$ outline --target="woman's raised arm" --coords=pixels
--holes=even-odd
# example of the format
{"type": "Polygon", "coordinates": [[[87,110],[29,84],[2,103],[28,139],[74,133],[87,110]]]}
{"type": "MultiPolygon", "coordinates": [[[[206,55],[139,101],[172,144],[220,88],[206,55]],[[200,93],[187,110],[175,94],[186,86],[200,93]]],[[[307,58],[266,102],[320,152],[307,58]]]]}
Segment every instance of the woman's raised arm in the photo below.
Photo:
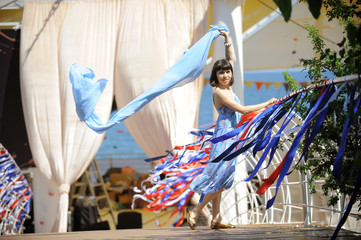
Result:
{"type": "Polygon", "coordinates": [[[231,40],[228,34],[228,32],[222,31],[220,31],[220,35],[224,37],[225,41],[224,43],[225,47],[225,56],[226,58],[231,64],[233,67],[234,59],[234,54],[231,40]]]}

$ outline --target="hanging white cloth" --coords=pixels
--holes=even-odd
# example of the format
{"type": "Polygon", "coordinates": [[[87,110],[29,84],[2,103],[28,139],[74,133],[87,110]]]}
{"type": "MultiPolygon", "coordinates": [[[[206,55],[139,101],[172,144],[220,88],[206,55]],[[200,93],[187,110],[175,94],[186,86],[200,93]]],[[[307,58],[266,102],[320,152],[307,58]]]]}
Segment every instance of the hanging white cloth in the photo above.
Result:
{"type": "MultiPolygon", "coordinates": [[[[137,0],[135,1],[123,1],[121,9],[128,9],[122,12],[120,20],[120,30],[115,64],[116,64],[114,83],[117,104],[118,108],[122,108],[132,100],[144,92],[158,80],[184,53],[188,49],[206,33],[209,28],[207,17],[208,1],[147,1],[137,0]]],[[[194,141],[193,137],[187,134],[193,127],[197,127],[198,117],[198,109],[203,83],[201,79],[194,82],[172,90],[158,97],[138,112],[126,120],[125,124],[133,137],[138,144],[149,157],[154,157],[165,154],[165,150],[171,150],[176,145],[184,144],[194,141]]]]}
{"type": "MultiPolygon", "coordinates": [[[[96,78],[106,77],[110,80],[95,109],[102,121],[108,121],[113,95],[113,77],[116,85],[115,95],[119,107],[127,103],[150,86],[201,36],[208,30],[207,20],[208,0],[199,1],[194,0],[184,1],[107,0],[99,1],[90,1],[25,1],[24,6],[20,59],[21,89],[25,120],[32,154],[37,167],[43,175],[57,186],[59,195],[53,194],[53,201],[58,202],[58,210],[55,216],[47,215],[48,221],[54,221],[53,229],[42,229],[43,232],[51,231],[65,232],[67,224],[68,194],[70,185],[80,177],[93,158],[101,143],[103,136],[94,132],[78,120],[68,75],[71,64],[77,62],[89,67],[96,73],[96,78]]],[[[183,88],[173,90],[151,104],[127,121],[126,125],[138,143],[149,156],[159,155],[168,149],[172,149],[174,144],[183,143],[187,137],[186,132],[195,126],[202,84],[202,80],[183,88]]]]}

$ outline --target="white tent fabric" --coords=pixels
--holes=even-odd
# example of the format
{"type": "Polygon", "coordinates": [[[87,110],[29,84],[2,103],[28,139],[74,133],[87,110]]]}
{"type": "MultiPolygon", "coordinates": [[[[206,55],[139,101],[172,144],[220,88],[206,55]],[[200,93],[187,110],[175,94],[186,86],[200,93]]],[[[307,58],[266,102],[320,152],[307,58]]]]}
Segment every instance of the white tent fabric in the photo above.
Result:
{"type": "MultiPolygon", "coordinates": [[[[31,150],[36,165],[43,174],[58,185],[60,195],[57,215],[47,217],[56,219],[52,231],[66,232],[67,222],[68,196],[70,185],[79,178],[89,164],[101,144],[102,136],[93,132],[77,119],[68,74],[72,62],[80,62],[91,67],[101,76],[108,75],[113,72],[114,64],[114,51],[116,35],[106,32],[116,32],[117,28],[114,20],[117,16],[115,2],[108,2],[107,8],[102,7],[103,3],[95,1],[93,2],[26,2],[24,8],[23,25],[21,39],[21,58],[20,62],[21,88],[24,114],[31,150]],[[95,14],[99,18],[94,18],[95,14]]],[[[113,90],[111,84],[97,106],[100,117],[107,118],[111,107],[113,90]]]]}
{"type": "MultiPolygon", "coordinates": [[[[85,1],[25,1],[24,8],[20,60],[21,89],[25,120],[31,149],[36,165],[43,175],[58,186],[59,195],[53,195],[58,204],[58,211],[56,215],[48,215],[49,222],[55,219],[53,227],[45,231],[65,232],[67,223],[68,196],[70,184],[78,179],[92,160],[100,145],[103,136],[95,133],[78,120],[68,75],[71,64],[77,62],[94,70],[97,79],[105,77],[110,80],[95,110],[104,122],[109,118],[113,94],[113,78],[115,83],[115,95],[120,108],[155,82],[183,53],[194,42],[209,29],[205,18],[208,7],[208,0],[197,1],[193,0],[185,1],[146,1],[140,0],[128,1],[108,0],[98,1],[85,1]]],[[[185,138],[181,136],[195,126],[202,84],[199,82],[173,91],[150,104],[143,110],[128,120],[127,126],[138,143],[149,156],[161,155],[165,149],[171,149],[176,144],[185,143],[185,138]]],[[[34,201],[40,200],[43,196],[35,196],[34,201]]]]}
{"type": "Polygon", "coordinates": [[[40,172],[38,168],[34,167],[30,171],[32,174],[32,187],[34,199],[33,200],[33,210],[34,216],[32,220],[34,220],[34,229],[36,233],[47,233],[51,231],[56,221],[56,217],[48,217],[57,215],[58,207],[59,192],[57,190],[58,186],[55,182],[51,181],[40,172]]]}
{"type": "MultiPolygon", "coordinates": [[[[123,1],[121,9],[128,9],[122,12],[120,18],[120,30],[116,58],[115,90],[117,105],[120,109],[155,83],[183,54],[185,50],[202,37],[208,29],[207,17],[208,1],[123,1]]],[[[199,102],[204,81],[196,81],[163,94],[125,121],[126,126],[137,143],[150,158],[165,154],[165,150],[170,150],[176,145],[187,144],[195,140],[188,133],[192,128],[197,126],[199,102]]]]}

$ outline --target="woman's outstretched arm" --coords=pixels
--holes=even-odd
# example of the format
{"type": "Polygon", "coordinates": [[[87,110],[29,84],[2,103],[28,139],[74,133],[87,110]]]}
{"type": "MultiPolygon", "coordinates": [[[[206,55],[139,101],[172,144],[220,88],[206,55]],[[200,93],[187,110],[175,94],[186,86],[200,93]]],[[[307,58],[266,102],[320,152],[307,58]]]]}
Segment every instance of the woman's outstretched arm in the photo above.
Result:
{"type": "Polygon", "coordinates": [[[236,101],[232,98],[227,95],[222,91],[218,89],[219,90],[215,90],[214,95],[215,102],[217,102],[222,105],[224,105],[235,111],[245,114],[256,111],[261,110],[261,109],[266,107],[277,100],[278,99],[273,98],[265,102],[258,104],[254,105],[250,105],[244,106],[236,101]]]}

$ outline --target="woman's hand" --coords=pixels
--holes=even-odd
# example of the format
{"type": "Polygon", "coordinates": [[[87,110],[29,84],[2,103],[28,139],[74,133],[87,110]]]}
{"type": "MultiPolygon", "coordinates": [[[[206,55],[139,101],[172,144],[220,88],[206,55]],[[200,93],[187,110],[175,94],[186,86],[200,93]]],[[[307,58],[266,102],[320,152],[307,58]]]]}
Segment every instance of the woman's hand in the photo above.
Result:
{"type": "Polygon", "coordinates": [[[276,98],[272,98],[266,102],[268,102],[268,106],[269,105],[276,102],[278,100],[276,98]]]}
{"type": "Polygon", "coordinates": [[[232,67],[234,62],[234,57],[233,48],[231,47],[232,43],[228,33],[227,31],[223,31],[219,29],[217,30],[220,32],[220,36],[223,36],[225,41],[225,55],[226,59],[231,63],[232,67]]]}
{"type": "Polygon", "coordinates": [[[220,35],[226,38],[228,38],[228,32],[224,31],[221,31],[219,28],[218,30],[220,33],[220,35]]]}

